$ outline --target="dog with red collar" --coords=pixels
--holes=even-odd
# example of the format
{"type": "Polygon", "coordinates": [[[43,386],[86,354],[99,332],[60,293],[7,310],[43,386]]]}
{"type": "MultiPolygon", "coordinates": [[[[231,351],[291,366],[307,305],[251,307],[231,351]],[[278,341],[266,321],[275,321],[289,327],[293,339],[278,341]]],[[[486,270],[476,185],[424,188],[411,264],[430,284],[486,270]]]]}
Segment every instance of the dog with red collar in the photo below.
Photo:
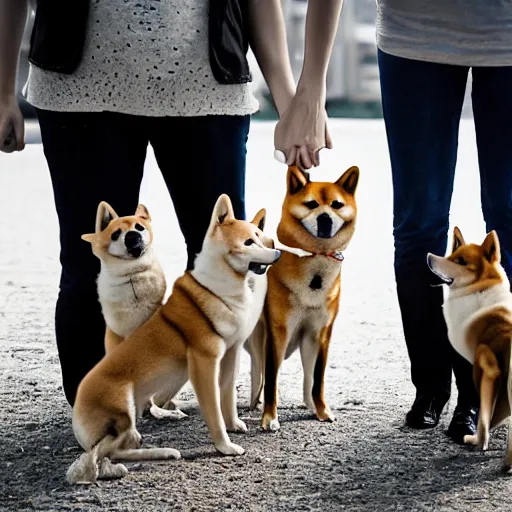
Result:
{"type": "Polygon", "coordinates": [[[335,419],[324,398],[324,375],[333,324],[338,312],[341,286],[341,264],[344,258],[343,253],[354,234],[357,212],[355,194],[359,179],[359,170],[356,166],[349,168],[335,183],[310,181],[309,174],[303,172],[295,166],[290,166],[287,175],[287,192],[283,203],[281,219],[277,231],[282,257],[267,272],[268,285],[264,312],[252,336],[245,345],[252,359],[260,361],[261,375],[252,376],[251,409],[255,409],[263,401],[262,429],[275,431],[280,428],[277,413],[278,391],[278,373],[282,362],[296,350],[300,350],[304,374],[303,395],[306,406],[314,412],[320,421],[331,421],[335,419]]]}

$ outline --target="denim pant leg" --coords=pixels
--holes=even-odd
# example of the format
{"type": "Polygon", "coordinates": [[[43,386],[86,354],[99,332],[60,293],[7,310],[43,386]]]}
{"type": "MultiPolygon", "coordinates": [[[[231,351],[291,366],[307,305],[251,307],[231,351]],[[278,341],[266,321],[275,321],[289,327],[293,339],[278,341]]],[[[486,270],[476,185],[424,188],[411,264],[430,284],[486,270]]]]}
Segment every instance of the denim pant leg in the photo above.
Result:
{"type": "Polygon", "coordinates": [[[79,383],[88,372],[104,355],[105,326],[98,298],[96,282],[100,267],[98,258],[93,255],[90,244],[80,239],[82,234],[94,232],[97,207],[100,201],[104,200],[110,203],[120,216],[133,214],[137,206],[147,144],[142,131],[142,118],[109,113],[74,113],[37,110],[41,130],[43,146],[51,177],[60,231],[60,257],[62,269],[55,319],[56,338],[62,374],[64,392],[69,404],[73,405],[79,383]]]}
{"type": "Polygon", "coordinates": [[[459,124],[469,68],[430,63],[397,57],[378,51],[383,108],[392,170],[394,202],[395,275],[405,338],[411,364],[411,377],[418,394],[427,393],[447,398],[450,392],[453,350],[448,340],[442,309],[443,296],[441,288],[430,286],[437,281],[426,265],[427,252],[444,255],[446,251],[449,215],[457,153],[459,124]]]}
{"type": "Polygon", "coordinates": [[[472,99],[478,150],[481,184],[481,192],[482,208],[486,225],[487,231],[496,230],[500,241],[502,263],[509,278],[512,279],[512,121],[512,67],[498,67],[494,68],[473,68],[473,84],[472,99]]]}
{"type": "Polygon", "coordinates": [[[174,118],[170,117],[154,120],[150,140],[155,152],[155,156],[173,201],[179,224],[187,245],[188,261],[187,268],[192,269],[195,257],[200,251],[211,217],[214,206],[219,196],[224,193],[231,198],[236,219],[245,219],[245,194],[246,148],[250,123],[250,116],[235,116],[213,115],[206,116],[174,118]]]}

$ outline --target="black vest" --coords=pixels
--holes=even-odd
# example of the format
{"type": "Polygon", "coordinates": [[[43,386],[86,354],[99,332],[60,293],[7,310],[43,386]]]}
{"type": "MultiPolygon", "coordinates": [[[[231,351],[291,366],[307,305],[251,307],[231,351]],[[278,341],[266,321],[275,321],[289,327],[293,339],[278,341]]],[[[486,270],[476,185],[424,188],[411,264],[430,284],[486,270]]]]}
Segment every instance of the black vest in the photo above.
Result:
{"type": "MultiPolygon", "coordinates": [[[[29,53],[29,61],[36,66],[46,70],[68,74],[73,73],[81,61],[87,27],[90,0],[37,0],[36,12],[29,53]]],[[[250,82],[252,78],[246,56],[248,49],[248,15],[247,0],[209,0],[209,51],[210,63],[214,77],[220,84],[236,84],[250,82]]]]}

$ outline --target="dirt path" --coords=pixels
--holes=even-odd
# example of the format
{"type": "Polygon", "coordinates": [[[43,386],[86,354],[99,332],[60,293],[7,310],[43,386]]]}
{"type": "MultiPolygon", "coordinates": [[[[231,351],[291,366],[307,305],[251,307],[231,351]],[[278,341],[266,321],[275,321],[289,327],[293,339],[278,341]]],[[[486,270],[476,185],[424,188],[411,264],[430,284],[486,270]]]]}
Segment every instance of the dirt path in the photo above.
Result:
{"type": "MultiPolygon", "coordinates": [[[[57,234],[49,184],[40,147],[29,147],[23,155],[9,159],[0,156],[0,202],[3,214],[0,235],[0,510],[108,511],[313,510],[415,510],[477,511],[512,510],[510,482],[498,473],[507,433],[501,430],[493,437],[490,451],[484,454],[454,445],[444,436],[457,393],[437,430],[415,433],[403,428],[403,419],[413,396],[393,285],[388,173],[381,126],[369,123],[362,128],[340,124],[332,130],[348,151],[345,159],[359,162],[367,177],[360,190],[361,215],[357,235],[344,263],[344,286],[341,313],[336,325],[327,373],[327,397],[339,421],[322,425],[301,407],[301,367],[297,354],[285,363],[281,376],[280,433],[260,433],[257,421],[249,421],[249,434],[234,436],[247,452],[241,458],[223,458],[215,453],[191,391],[187,388],[180,398],[189,418],[175,423],[144,418],[139,426],[146,446],[173,446],[183,453],[183,461],[131,464],[129,476],[120,482],[102,482],[92,487],[69,487],[63,479],[68,466],[80,453],[70,429],[70,411],[62,396],[52,321],[58,279],[57,234]],[[372,144],[374,154],[362,151],[363,144],[372,144]]],[[[151,159],[143,197],[155,218],[161,219],[157,232],[166,270],[172,279],[182,266],[183,249],[169,205],[151,159]]],[[[265,196],[272,224],[278,217],[282,188],[266,189],[264,185],[275,176],[275,167],[266,157],[250,164],[248,195],[250,214],[265,196]]],[[[239,380],[239,404],[242,409],[247,405],[249,388],[248,359],[245,355],[239,380]]],[[[251,158],[262,144],[269,144],[270,132],[264,125],[254,129],[251,158]]],[[[325,176],[336,179],[339,166],[329,162],[325,176]]]]}

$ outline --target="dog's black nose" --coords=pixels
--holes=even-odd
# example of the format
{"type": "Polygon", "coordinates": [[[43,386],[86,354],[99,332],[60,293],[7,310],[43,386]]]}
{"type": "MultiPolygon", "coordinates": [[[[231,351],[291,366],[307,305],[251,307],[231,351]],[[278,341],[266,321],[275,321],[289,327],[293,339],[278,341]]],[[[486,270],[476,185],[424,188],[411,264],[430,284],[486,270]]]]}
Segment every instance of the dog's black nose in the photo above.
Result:
{"type": "Polygon", "coordinates": [[[139,246],[142,244],[142,236],[139,232],[135,231],[128,231],[125,236],[125,244],[128,250],[139,246]]]}
{"type": "Polygon", "coordinates": [[[333,224],[331,217],[327,213],[323,213],[317,217],[317,233],[318,237],[325,238],[330,238],[333,224]]]}

